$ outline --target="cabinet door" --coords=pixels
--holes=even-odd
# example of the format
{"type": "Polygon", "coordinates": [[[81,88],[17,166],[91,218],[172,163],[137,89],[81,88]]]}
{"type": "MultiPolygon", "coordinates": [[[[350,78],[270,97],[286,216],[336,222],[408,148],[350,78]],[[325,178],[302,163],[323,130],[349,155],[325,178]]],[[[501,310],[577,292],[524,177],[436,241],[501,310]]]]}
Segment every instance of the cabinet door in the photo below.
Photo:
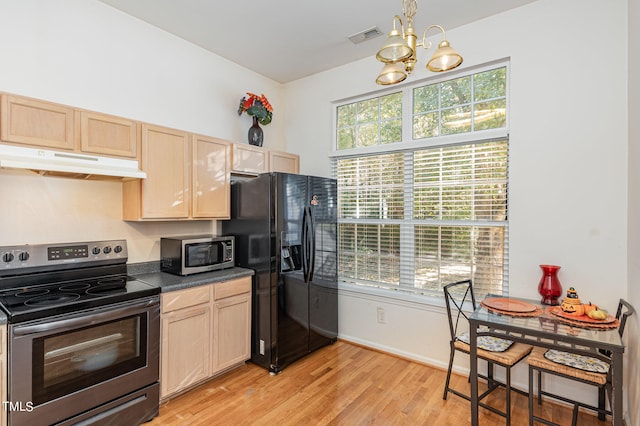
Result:
{"type": "Polygon", "coordinates": [[[2,141],[46,148],[69,150],[75,150],[74,123],[74,109],[69,107],[43,101],[6,94],[2,94],[0,133],[2,141]]]}
{"type": "Polygon", "coordinates": [[[138,145],[137,136],[136,122],[125,118],[118,117],[87,111],[81,111],[80,116],[81,151],[89,153],[100,154],[121,157],[136,158],[138,145]]]}
{"type": "Polygon", "coordinates": [[[210,333],[211,315],[209,303],[162,314],[162,321],[161,374],[160,380],[161,386],[161,398],[163,399],[209,377],[211,361],[210,354],[211,342],[210,333]]]}
{"type": "Polygon", "coordinates": [[[192,136],[192,183],[191,187],[192,201],[192,218],[207,218],[226,219],[230,218],[230,147],[230,142],[219,139],[197,135],[192,136]]]}
{"type": "Polygon", "coordinates": [[[269,172],[282,172],[298,174],[299,172],[299,156],[297,155],[283,152],[273,151],[269,151],[269,172]]]}
{"type": "Polygon", "coordinates": [[[142,123],[142,146],[141,167],[147,174],[147,178],[140,182],[142,194],[141,199],[142,204],[141,209],[142,218],[158,219],[181,218],[188,218],[190,201],[189,186],[189,154],[188,133],[181,131],[142,123]]]}
{"type": "Polygon", "coordinates": [[[232,152],[233,162],[232,169],[234,172],[251,174],[260,174],[268,171],[268,162],[267,151],[262,148],[250,145],[234,144],[232,152]]]}
{"type": "Polygon", "coordinates": [[[248,360],[251,356],[250,349],[251,296],[249,292],[245,294],[227,298],[214,302],[213,316],[213,324],[214,328],[213,339],[213,374],[248,360]]]}

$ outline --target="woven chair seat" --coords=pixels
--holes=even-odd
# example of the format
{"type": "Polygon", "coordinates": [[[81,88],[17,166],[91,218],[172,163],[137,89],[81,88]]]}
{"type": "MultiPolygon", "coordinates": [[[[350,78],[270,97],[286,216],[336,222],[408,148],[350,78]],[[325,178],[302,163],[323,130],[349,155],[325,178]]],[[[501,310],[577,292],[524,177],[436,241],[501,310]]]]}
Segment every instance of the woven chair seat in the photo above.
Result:
{"type": "Polygon", "coordinates": [[[607,374],[603,373],[592,372],[572,367],[549,360],[544,355],[547,350],[546,348],[535,347],[531,352],[527,360],[529,364],[535,367],[550,371],[556,372],[568,376],[594,383],[594,384],[603,385],[607,383],[607,374]]]}
{"type": "MultiPolygon", "coordinates": [[[[502,365],[513,366],[529,354],[533,350],[532,346],[523,343],[515,342],[510,346],[508,350],[501,352],[493,352],[477,348],[477,354],[479,358],[497,363],[502,365]]],[[[470,346],[462,341],[456,340],[453,345],[458,349],[469,354],[470,346]]]]}

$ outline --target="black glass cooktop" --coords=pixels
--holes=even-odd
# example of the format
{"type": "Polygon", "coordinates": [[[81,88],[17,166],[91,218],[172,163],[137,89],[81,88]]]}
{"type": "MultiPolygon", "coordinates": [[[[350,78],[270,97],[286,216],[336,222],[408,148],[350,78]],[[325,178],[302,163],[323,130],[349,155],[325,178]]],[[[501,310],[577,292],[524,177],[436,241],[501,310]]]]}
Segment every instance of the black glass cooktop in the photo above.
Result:
{"type": "Polygon", "coordinates": [[[86,279],[71,280],[54,283],[11,288],[0,291],[0,305],[7,316],[10,323],[20,322],[87,309],[154,295],[160,293],[160,288],[123,274],[86,279]]]}

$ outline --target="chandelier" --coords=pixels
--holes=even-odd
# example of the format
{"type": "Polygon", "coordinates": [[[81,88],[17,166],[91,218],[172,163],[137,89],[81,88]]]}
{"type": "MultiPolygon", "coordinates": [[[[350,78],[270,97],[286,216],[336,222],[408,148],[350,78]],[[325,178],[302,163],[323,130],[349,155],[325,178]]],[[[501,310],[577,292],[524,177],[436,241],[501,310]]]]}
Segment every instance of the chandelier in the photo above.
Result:
{"type": "Polygon", "coordinates": [[[427,63],[426,67],[431,71],[436,72],[448,71],[457,67],[462,63],[463,59],[450,45],[446,38],[445,29],[439,25],[431,25],[423,32],[422,39],[418,42],[416,33],[413,27],[413,18],[417,10],[417,0],[402,0],[402,7],[406,25],[406,29],[400,16],[394,15],[393,28],[389,34],[386,44],[376,53],[376,58],[385,64],[375,82],[381,85],[390,85],[398,83],[406,79],[408,75],[414,70],[416,61],[416,48],[421,46],[426,50],[430,49],[432,42],[426,43],[426,34],[431,28],[442,30],[443,38],[434,54],[427,63]],[[396,22],[400,22],[400,31],[396,27],[396,22]]]}

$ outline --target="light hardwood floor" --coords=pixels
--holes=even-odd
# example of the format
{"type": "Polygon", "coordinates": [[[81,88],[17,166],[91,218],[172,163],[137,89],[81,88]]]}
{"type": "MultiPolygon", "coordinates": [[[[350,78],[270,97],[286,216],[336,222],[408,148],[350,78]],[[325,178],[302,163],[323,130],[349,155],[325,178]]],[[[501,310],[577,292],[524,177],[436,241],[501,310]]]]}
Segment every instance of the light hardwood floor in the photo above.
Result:
{"type": "MultiPolygon", "coordinates": [[[[278,376],[270,376],[266,370],[249,363],[160,405],[160,415],[147,425],[307,425],[470,425],[469,402],[450,394],[446,402],[442,398],[446,371],[340,341],[310,355],[286,368],[278,376]]],[[[528,425],[528,409],[526,396],[512,393],[512,426],[528,425]]],[[[571,423],[571,409],[545,401],[543,405],[543,416],[563,425],[571,423]]],[[[480,409],[480,425],[504,425],[504,419],[486,410],[480,409]]],[[[582,426],[599,425],[610,425],[611,421],[598,421],[597,417],[587,413],[580,413],[578,424],[582,426]]],[[[484,400],[499,407],[504,397],[504,390],[500,389],[484,400]]],[[[469,390],[466,377],[453,375],[452,382],[457,389],[469,390]]]]}

